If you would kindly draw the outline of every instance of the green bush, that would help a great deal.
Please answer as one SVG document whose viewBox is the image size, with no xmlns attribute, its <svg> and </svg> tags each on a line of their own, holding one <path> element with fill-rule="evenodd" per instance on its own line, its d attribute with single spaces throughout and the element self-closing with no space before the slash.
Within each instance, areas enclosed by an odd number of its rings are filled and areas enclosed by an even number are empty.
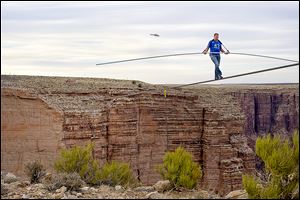
<svg viewBox="0 0 300 200">
<path fill-rule="evenodd" d="M 197 163 L 193 162 L 192 155 L 188 152 L 182 147 L 178 147 L 175 151 L 176 152 L 167 152 L 164 157 L 163 164 L 159 166 L 159 171 L 163 178 L 169 180 L 171 184 L 174 188 L 177 188 L 182 187 L 190 189 L 195 188 L 198 182 L 199 178 L 201 178 L 202 174 L 200 166 Z"/>
<path fill-rule="evenodd" d="M 263 161 L 265 165 L 265 172 L 269 178 L 267 181 L 257 180 L 253 177 L 248 175 L 243 175 L 243 185 L 248 193 L 250 198 L 294 198 L 294 191 L 297 190 L 299 183 L 299 134 L 296 130 L 291 141 L 288 139 L 283 139 L 278 135 L 271 137 L 270 135 L 263 137 L 259 137 L 256 142 L 256 153 Z"/>
<path fill-rule="evenodd" d="M 137 182 L 130 168 L 129 164 L 115 161 L 111 161 L 113 162 L 107 163 L 101 168 L 100 178 L 102 182 L 102 183 L 113 186 L 118 185 L 127 186 L 131 186 L 137 184 Z"/>
<path fill-rule="evenodd" d="M 60 158 L 57 159 L 54 166 L 57 172 L 73 173 L 74 172 L 78 173 L 82 179 L 83 180 L 87 183 L 93 185 L 101 184 L 100 183 L 100 172 L 98 162 L 92 157 L 93 145 L 94 144 L 89 144 L 84 147 L 82 147 L 76 146 L 70 149 L 64 150 L 61 151 L 61 153 Z"/>
<path fill-rule="evenodd" d="M 243 175 L 243 180 L 242 178 L 244 188 L 246 188 L 247 192 L 249 197 L 255 199 L 259 198 L 259 195 L 258 194 L 260 193 L 261 189 L 260 185 L 257 182 L 254 178 L 255 177 L 253 177 L 249 175 Z"/>
<path fill-rule="evenodd" d="M 84 183 L 83 179 L 82 181 L 80 175 L 76 173 L 60 173 L 55 175 L 54 175 L 51 180 L 50 183 L 47 184 L 47 188 L 49 191 L 53 191 L 58 189 L 64 186 L 69 190 L 71 191 L 75 191 L 79 190 Z"/>
<path fill-rule="evenodd" d="M 28 163 L 25 166 L 25 171 L 26 175 L 30 178 L 30 182 L 33 183 L 38 183 L 40 182 L 42 177 L 45 176 L 46 172 L 44 167 L 40 162 L 36 161 Z"/>
</svg>

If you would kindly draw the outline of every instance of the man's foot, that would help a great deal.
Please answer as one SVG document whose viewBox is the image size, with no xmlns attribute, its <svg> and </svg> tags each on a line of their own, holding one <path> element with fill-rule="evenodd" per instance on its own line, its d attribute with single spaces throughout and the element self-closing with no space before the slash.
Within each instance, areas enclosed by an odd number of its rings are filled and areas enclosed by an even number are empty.
<svg viewBox="0 0 300 200">
<path fill-rule="evenodd" d="M 220 74 L 220 78 L 218 79 L 223 79 L 223 78 Z"/>
</svg>

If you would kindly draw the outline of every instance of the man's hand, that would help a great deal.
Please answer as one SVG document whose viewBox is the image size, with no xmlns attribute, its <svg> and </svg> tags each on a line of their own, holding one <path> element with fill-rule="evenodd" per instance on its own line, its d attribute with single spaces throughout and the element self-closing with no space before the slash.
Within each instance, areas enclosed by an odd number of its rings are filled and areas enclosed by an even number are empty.
<svg viewBox="0 0 300 200">
<path fill-rule="evenodd" d="M 230 53 L 228 49 L 227 52 L 223 53 L 225 54 L 226 54 L 226 55 Z"/>
<path fill-rule="evenodd" d="M 202 52 L 204 55 L 207 54 L 208 51 L 206 50 L 205 50 Z"/>
</svg>

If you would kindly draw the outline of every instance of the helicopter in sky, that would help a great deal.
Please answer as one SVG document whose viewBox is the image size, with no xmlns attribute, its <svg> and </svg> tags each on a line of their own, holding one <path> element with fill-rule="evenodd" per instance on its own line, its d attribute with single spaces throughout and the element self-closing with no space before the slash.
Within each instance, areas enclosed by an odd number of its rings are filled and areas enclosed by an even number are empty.
<svg viewBox="0 0 300 200">
<path fill-rule="evenodd" d="M 149 34 L 152 36 L 156 37 L 160 37 L 160 35 L 155 33 L 153 34 Z"/>
</svg>

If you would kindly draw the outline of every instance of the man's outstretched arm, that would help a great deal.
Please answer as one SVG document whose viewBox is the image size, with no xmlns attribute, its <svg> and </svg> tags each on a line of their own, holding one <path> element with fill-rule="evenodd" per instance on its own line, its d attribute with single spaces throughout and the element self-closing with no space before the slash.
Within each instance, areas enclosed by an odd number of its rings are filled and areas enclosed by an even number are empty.
<svg viewBox="0 0 300 200">
<path fill-rule="evenodd" d="M 204 49 L 202 53 L 205 54 L 207 54 L 209 47 L 208 47 Z"/>
<path fill-rule="evenodd" d="M 220 51 L 225 54 L 229 54 L 230 53 L 229 50 L 226 51 L 221 47 Z"/>
</svg>

